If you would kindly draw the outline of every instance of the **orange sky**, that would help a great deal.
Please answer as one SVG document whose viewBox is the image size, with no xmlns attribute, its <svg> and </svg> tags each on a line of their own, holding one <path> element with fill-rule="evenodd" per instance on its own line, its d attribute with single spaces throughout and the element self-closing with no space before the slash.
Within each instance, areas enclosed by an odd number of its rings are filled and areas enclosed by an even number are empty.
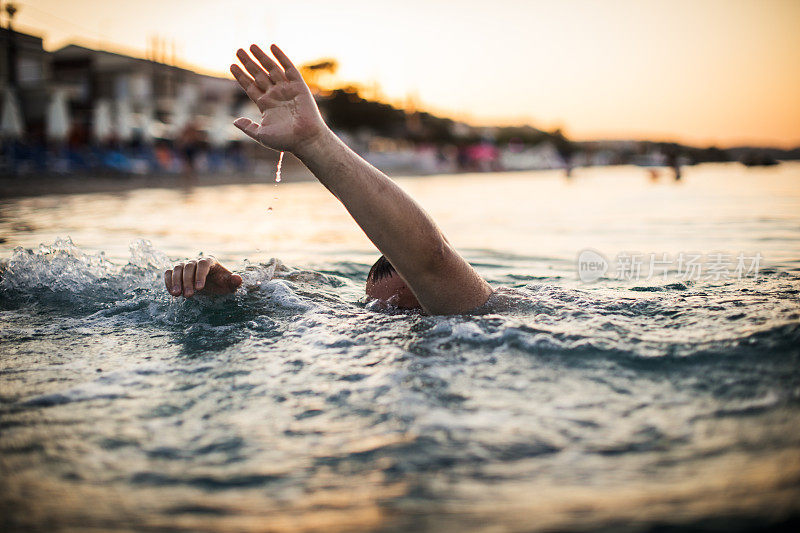
<svg viewBox="0 0 800 533">
<path fill-rule="evenodd" d="M 413 94 L 423 108 L 476 123 L 530 124 L 547 129 L 562 126 L 572 138 L 650 138 L 709 144 L 755 143 L 788 146 L 800 145 L 800 0 L 619 0 L 464 1 L 406 0 L 402 2 L 377 0 L 211 1 L 202 0 L 39 0 L 18 2 L 17 27 L 44 35 L 49 50 L 75 40 L 94 46 L 124 47 L 145 54 L 149 36 L 155 33 L 176 40 L 183 61 L 224 74 L 238 45 L 277 42 L 299 63 L 329 56 L 340 60 L 340 79 L 364 84 L 379 83 L 385 96 L 398 102 Z"/>
</svg>

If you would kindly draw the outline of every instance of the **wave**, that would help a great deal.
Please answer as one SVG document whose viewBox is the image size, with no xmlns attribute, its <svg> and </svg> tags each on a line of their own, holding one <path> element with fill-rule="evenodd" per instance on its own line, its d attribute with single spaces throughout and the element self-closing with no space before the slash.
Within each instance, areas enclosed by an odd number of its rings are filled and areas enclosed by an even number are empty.
<svg viewBox="0 0 800 533">
<path fill-rule="evenodd" d="M 686 357 L 719 354 L 752 356 L 764 350 L 795 355 L 800 335 L 800 310 L 796 298 L 798 278 L 783 272 L 757 280 L 730 284 L 670 283 L 648 288 L 601 285 L 589 288 L 570 286 L 556 280 L 527 282 L 517 287 L 499 287 L 481 311 L 474 316 L 430 317 L 368 302 L 361 287 L 369 265 L 350 262 L 325 265 L 316 270 L 292 268 L 276 258 L 261 264 L 242 263 L 243 287 L 233 295 L 218 297 L 173 298 L 163 289 L 163 271 L 172 264 L 166 254 L 142 239 L 131 244 L 128 262 L 118 266 L 102 254 L 84 251 L 67 238 L 32 250 L 18 248 L 0 267 L 0 308 L 8 312 L 25 310 L 30 316 L 58 315 L 64 323 L 96 333 L 117 327 L 160 328 L 181 337 L 191 353 L 222 349 L 246 340 L 270 343 L 277 338 L 329 349 L 362 349 L 386 336 L 412 332 L 407 342 L 420 353 L 439 353 L 455 346 L 472 346 L 484 350 L 512 349 L 534 355 L 552 354 L 622 358 Z M 19 341 L 31 335 L 31 321 L 3 329 L 2 338 Z M 39 324 L 34 330 L 40 334 L 53 332 L 53 325 Z"/>
</svg>

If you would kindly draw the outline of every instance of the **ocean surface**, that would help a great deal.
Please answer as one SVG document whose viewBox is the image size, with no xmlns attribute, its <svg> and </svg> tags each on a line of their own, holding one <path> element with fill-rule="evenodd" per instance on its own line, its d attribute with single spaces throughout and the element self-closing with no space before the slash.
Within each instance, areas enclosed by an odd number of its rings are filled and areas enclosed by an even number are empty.
<svg viewBox="0 0 800 533">
<path fill-rule="evenodd" d="M 800 163 L 786 163 L 774 168 L 748 169 L 733 163 L 687 167 L 678 183 L 665 172 L 657 181 L 637 167 L 577 169 L 569 180 L 560 171 L 418 177 L 398 180 L 430 213 L 497 292 L 479 314 L 441 318 L 394 310 L 364 298 L 365 275 L 378 254 L 334 198 L 319 183 L 270 183 L 184 189 L 44 196 L 0 200 L 0 529 L 4 531 L 667 531 L 684 529 L 738 531 L 790 528 L 800 519 Z M 172 298 L 163 288 L 163 272 L 173 261 L 212 254 L 245 278 L 243 289 L 227 297 Z M 580 276 L 603 272 L 595 282 Z"/>
</svg>

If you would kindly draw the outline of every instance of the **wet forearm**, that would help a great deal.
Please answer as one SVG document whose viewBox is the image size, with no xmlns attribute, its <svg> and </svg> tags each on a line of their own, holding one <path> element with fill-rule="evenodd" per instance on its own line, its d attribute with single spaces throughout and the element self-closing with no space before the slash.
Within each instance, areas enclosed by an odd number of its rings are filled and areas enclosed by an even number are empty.
<svg viewBox="0 0 800 533">
<path fill-rule="evenodd" d="M 333 133 L 327 130 L 295 153 L 326 188 L 336 196 L 370 239 L 402 275 L 428 268 L 440 258 L 442 246 L 447 246 L 444 238 L 432 219 L 414 200 L 389 178 L 350 149 Z"/>
</svg>

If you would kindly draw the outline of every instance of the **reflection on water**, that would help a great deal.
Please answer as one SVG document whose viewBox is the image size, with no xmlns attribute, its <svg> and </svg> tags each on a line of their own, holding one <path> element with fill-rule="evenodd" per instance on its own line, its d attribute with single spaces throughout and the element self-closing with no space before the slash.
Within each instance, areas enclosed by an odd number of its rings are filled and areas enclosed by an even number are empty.
<svg viewBox="0 0 800 533">
<path fill-rule="evenodd" d="M 376 309 L 363 300 L 363 281 L 375 254 L 339 205 L 315 184 L 280 184 L 277 208 L 268 216 L 264 208 L 275 193 L 273 184 L 196 189 L 186 198 L 169 191 L 22 199 L 2 203 L 3 263 L 0 267 L 0 523 L 6 529 L 304 530 L 452 530 L 653 529 L 667 525 L 742 530 L 796 521 L 800 489 L 800 389 L 799 168 L 791 165 L 750 173 L 724 165 L 688 169 L 681 184 L 651 184 L 641 172 L 630 168 L 577 171 L 570 182 L 549 173 L 426 178 L 402 182 L 437 219 L 498 291 L 482 315 L 434 317 Z M 645 286 L 607 279 L 587 286 L 577 281 L 573 265 L 577 251 L 589 247 L 603 251 L 760 250 L 767 260 L 762 277 L 742 280 L 651 280 Z M 160 285 L 169 260 L 198 252 L 213 252 L 243 274 L 245 288 L 227 298 L 172 299 Z"/>
<path fill-rule="evenodd" d="M 433 216 L 460 250 L 488 250 L 519 255 L 574 260 L 579 250 L 589 247 L 611 255 L 623 250 L 650 252 L 759 250 L 775 264 L 800 258 L 800 164 L 787 163 L 777 167 L 749 170 L 734 164 L 706 165 L 687 168 L 683 181 L 651 183 L 642 169 L 631 167 L 578 169 L 571 180 L 565 180 L 560 172 L 530 172 L 441 176 L 409 179 L 399 181 Z M 195 188 L 186 196 L 180 191 L 149 189 L 110 194 L 50 196 L 4 201 L 0 204 L 0 234 L 9 240 L 0 246 L 5 256 L 17 245 L 31 248 L 68 235 L 85 250 L 104 251 L 109 257 L 124 261 L 130 241 L 145 237 L 173 257 L 191 257 L 201 250 L 225 258 L 265 261 L 274 256 L 290 264 L 309 265 L 331 260 L 365 260 L 378 254 L 341 205 L 319 183 L 275 183 L 270 180 L 264 184 Z"/>
</svg>

